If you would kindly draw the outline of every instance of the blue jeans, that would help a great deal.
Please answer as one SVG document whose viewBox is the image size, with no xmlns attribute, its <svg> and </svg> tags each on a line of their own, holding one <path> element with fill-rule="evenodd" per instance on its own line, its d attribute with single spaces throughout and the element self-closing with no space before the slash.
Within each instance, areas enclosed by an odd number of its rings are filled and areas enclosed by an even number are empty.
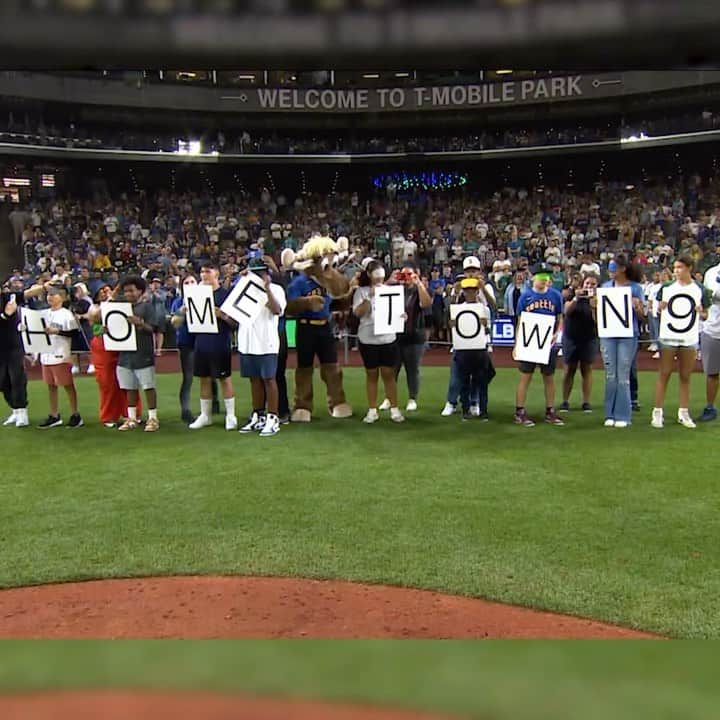
<svg viewBox="0 0 720 720">
<path fill-rule="evenodd" d="M 454 406 L 457 405 L 461 393 L 462 385 L 462 380 L 461 373 L 458 367 L 455 353 L 453 353 L 453 357 L 450 368 L 450 377 L 446 402 Z M 481 410 L 487 412 L 488 398 L 488 393 L 487 382 L 481 383 L 470 388 L 470 404 L 477 404 L 481 406 Z"/>
<path fill-rule="evenodd" d="M 630 379 L 632 364 L 637 352 L 638 338 L 601 338 L 601 352 L 605 368 L 606 377 L 605 396 L 605 417 L 618 421 L 631 422 L 631 402 Z"/>
</svg>

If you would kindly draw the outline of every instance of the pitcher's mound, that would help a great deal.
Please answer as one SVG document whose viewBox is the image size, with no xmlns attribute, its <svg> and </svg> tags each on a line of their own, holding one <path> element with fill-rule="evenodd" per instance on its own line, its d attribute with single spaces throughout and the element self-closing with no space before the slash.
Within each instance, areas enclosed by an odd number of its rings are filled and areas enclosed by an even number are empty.
<svg viewBox="0 0 720 720">
<path fill-rule="evenodd" d="M 106 580 L 27 587 L 0 591 L 0 637 L 48 638 L 504 638 L 649 638 L 648 634 L 591 621 L 470 598 L 451 596 L 429 591 L 341 582 L 279 578 L 186 576 L 182 577 Z"/>
<path fill-rule="evenodd" d="M 400 710 L 358 706 L 327 704 L 320 702 L 266 698 L 245 698 L 237 696 L 186 692 L 168 693 L 123 692 L 119 691 L 97 692 L 74 691 L 28 695 L 0 696 L 0 716 L 5 720 L 132 720 L 386 720 L 449 720 L 447 716 L 423 714 Z"/>
</svg>

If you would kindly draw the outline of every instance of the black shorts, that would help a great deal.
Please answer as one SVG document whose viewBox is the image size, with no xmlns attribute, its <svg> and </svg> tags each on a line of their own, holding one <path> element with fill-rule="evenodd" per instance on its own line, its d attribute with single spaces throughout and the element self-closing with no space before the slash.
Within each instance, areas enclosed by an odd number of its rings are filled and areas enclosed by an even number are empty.
<svg viewBox="0 0 720 720">
<path fill-rule="evenodd" d="M 389 367 L 394 368 L 398 364 L 399 356 L 399 349 L 397 341 L 379 345 L 359 343 L 359 349 L 363 362 L 365 368 L 370 370 L 382 367 Z"/>
<path fill-rule="evenodd" d="M 307 324 L 299 320 L 297 324 L 296 337 L 297 368 L 304 368 L 313 367 L 315 356 L 317 356 L 321 365 L 337 363 L 337 353 L 336 342 L 329 324 L 319 325 Z"/>
<path fill-rule="evenodd" d="M 536 363 L 526 362 L 519 362 L 519 372 L 525 374 L 533 374 L 536 367 L 539 367 L 542 375 L 549 376 L 553 375 L 555 373 L 559 349 L 556 345 L 551 350 L 549 362 L 547 365 L 540 365 Z"/>
<path fill-rule="evenodd" d="M 564 336 L 562 345 L 563 351 L 563 360 L 566 365 L 582 363 L 585 364 L 592 364 L 597 356 L 599 351 L 599 344 L 597 339 L 582 340 L 578 342 L 571 338 Z"/>
<path fill-rule="evenodd" d="M 232 355 L 230 351 L 216 352 L 204 352 L 195 350 L 194 355 L 194 368 L 193 373 L 195 377 L 202 378 L 209 377 L 215 379 L 223 379 L 231 376 L 232 372 Z"/>
</svg>

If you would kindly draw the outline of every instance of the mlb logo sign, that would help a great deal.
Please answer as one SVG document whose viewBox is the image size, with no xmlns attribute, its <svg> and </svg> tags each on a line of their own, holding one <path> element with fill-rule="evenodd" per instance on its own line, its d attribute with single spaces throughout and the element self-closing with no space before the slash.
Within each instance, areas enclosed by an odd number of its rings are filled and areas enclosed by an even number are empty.
<svg viewBox="0 0 720 720">
<path fill-rule="evenodd" d="M 492 324 L 492 344 L 496 346 L 505 346 L 512 347 L 515 343 L 515 326 L 512 318 L 508 317 L 497 317 Z"/>
</svg>

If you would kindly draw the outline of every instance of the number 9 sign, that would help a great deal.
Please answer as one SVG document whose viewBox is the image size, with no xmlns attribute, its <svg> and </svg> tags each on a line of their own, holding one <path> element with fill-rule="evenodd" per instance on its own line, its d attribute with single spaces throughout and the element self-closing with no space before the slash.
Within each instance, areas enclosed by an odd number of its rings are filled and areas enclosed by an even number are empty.
<svg viewBox="0 0 720 720">
<path fill-rule="evenodd" d="M 689 346 L 699 344 L 699 316 L 697 310 L 699 299 L 694 297 L 685 287 L 667 287 L 663 293 L 663 299 L 667 304 L 666 308 L 661 312 L 659 337 L 663 340 L 676 341 Z"/>
</svg>

